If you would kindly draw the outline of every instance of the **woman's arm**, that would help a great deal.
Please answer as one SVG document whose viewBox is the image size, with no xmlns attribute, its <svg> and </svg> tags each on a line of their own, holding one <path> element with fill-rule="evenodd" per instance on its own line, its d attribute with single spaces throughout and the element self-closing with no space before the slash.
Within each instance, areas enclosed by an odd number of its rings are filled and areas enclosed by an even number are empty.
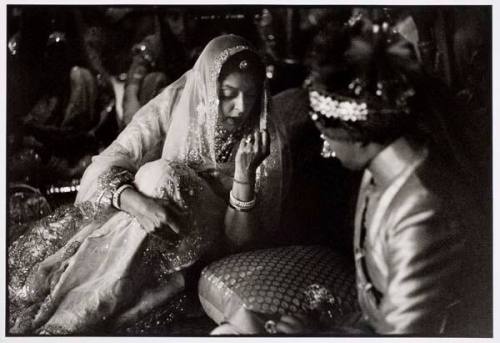
<svg viewBox="0 0 500 343">
<path fill-rule="evenodd" d="M 144 164 L 161 156 L 161 152 L 170 120 L 170 110 L 171 98 L 174 94 L 172 90 L 167 89 L 162 95 L 139 110 L 134 119 L 122 132 L 112 144 L 97 156 L 93 157 L 92 162 L 86 170 L 82 178 L 77 196 L 76 203 L 87 201 L 93 202 L 100 206 L 110 206 L 114 191 L 126 182 L 131 184 L 138 168 Z"/>
<path fill-rule="evenodd" d="M 235 171 L 232 188 L 230 194 L 229 205 L 225 217 L 225 231 L 226 237 L 233 248 L 241 248 L 263 237 L 259 236 L 259 230 L 258 219 L 253 211 L 256 202 L 255 187 L 255 181 L 256 169 L 269 154 L 270 150 L 269 134 L 265 131 L 256 131 L 253 134 L 243 138 L 240 143 L 235 161 Z"/>
</svg>

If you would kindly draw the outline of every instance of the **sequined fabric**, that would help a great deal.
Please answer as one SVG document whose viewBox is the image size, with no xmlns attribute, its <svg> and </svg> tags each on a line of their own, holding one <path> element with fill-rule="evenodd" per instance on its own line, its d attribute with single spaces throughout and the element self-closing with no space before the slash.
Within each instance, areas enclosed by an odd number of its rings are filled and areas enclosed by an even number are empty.
<svg viewBox="0 0 500 343">
<path fill-rule="evenodd" d="M 96 202 L 98 205 L 110 207 L 112 203 L 112 199 L 114 191 L 124 184 L 133 182 L 134 176 L 130 171 L 123 168 L 117 167 L 112 167 L 98 177 L 98 196 Z"/>
<path fill-rule="evenodd" d="M 39 263 L 49 256 L 53 254 L 66 244 L 71 237 L 77 233 L 82 226 L 95 220 L 103 220 L 98 217 L 105 215 L 101 212 L 97 211 L 97 208 L 91 202 L 86 202 L 76 206 L 67 206 L 59 208 L 50 215 L 36 222 L 22 235 L 9 246 L 8 253 L 8 260 L 9 280 L 8 278 L 10 323 L 12 324 L 18 310 L 18 306 L 37 298 L 38 288 L 27 281 L 29 275 L 34 272 Z"/>
<path fill-rule="evenodd" d="M 235 144 L 242 138 L 244 129 L 242 128 L 234 132 L 224 129 L 222 125 L 219 122 L 216 126 L 216 131 L 214 139 L 215 141 L 216 163 L 227 163 L 234 149 Z"/>
<path fill-rule="evenodd" d="M 148 235 L 141 227 L 137 219 L 108 207 L 87 203 L 61 209 L 22 237 L 12 246 L 9 255 L 9 294 L 11 307 L 10 318 L 11 333 L 25 334 L 32 333 L 52 335 L 98 333 L 113 325 L 113 320 L 133 307 L 145 308 L 136 315 L 143 314 L 168 301 L 177 288 L 171 285 L 172 274 L 194 263 L 200 256 L 211 248 L 220 236 L 226 204 L 209 190 L 207 183 L 187 166 L 159 160 L 145 164 L 137 173 L 134 182 L 139 191 L 151 197 L 162 198 L 187 211 L 182 232 L 178 235 L 166 231 Z M 134 315 L 126 321 L 133 321 Z"/>
<path fill-rule="evenodd" d="M 211 80 L 215 82 L 217 79 L 220 73 L 222 67 L 229 57 L 237 53 L 250 48 L 246 45 L 238 45 L 236 46 L 225 49 L 215 58 L 212 69 L 211 68 L 210 74 Z"/>
</svg>

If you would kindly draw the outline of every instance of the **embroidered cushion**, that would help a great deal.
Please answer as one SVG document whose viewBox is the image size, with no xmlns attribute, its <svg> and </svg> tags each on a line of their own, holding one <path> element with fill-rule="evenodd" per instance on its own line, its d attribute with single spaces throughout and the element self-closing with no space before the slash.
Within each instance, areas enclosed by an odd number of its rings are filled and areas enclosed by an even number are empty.
<svg viewBox="0 0 500 343">
<path fill-rule="evenodd" d="M 330 316 L 339 316 L 357 311 L 357 295 L 355 285 L 355 276 L 353 263 L 326 248 L 317 246 L 292 246 L 288 247 L 259 250 L 242 253 L 227 257 L 208 266 L 203 270 L 199 284 L 199 295 L 201 303 L 208 316 L 218 323 L 226 321 L 243 306 L 245 309 L 269 315 L 303 313 L 315 308 L 325 309 L 325 301 L 335 308 L 335 313 L 330 312 Z"/>
</svg>

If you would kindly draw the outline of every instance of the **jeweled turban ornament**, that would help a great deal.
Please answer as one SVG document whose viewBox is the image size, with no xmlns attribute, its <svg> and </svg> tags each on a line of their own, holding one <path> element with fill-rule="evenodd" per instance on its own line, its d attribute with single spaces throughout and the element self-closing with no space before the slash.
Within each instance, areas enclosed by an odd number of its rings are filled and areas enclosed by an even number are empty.
<svg viewBox="0 0 500 343">
<path fill-rule="evenodd" d="M 315 121 L 321 119 L 335 119 L 351 123 L 369 120 L 371 115 L 409 112 L 408 100 L 415 94 L 414 90 L 406 81 L 405 76 L 392 75 L 388 77 L 381 75 L 371 78 L 372 72 L 358 75 L 344 88 L 338 89 L 334 92 L 327 92 L 317 89 L 312 84 L 309 90 L 310 110 L 310 116 Z M 352 35 L 350 47 L 345 54 L 348 59 L 358 65 L 377 65 L 378 70 L 386 67 L 387 61 L 396 60 L 411 65 L 409 58 L 411 52 L 405 42 L 387 21 L 380 23 L 373 23 L 361 14 L 357 14 L 351 18 L 347 24 L 351 28 L 357 25 L 363 25 L 370 24 L 363 35 Z"/>
</svg>

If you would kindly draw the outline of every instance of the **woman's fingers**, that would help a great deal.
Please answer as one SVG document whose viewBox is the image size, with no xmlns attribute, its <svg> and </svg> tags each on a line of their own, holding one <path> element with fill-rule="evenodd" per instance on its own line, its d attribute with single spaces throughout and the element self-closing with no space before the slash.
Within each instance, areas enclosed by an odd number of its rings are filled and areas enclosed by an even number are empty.
<svg viewBox="0 0 500 343">
<path fill-rule="evenodd" d="M 174 202 L 170 201 L 166 201 L 162 201 L 163 205 L 160 212 L 157 214 L 161 220 L 160 227 L 164 227 L 166 226 L 177 234 L 181 233 L 182 223 L 182 218 L 186 216 L 188 212 L 178 207 Z"/>
<path fill-rule="evenodd" d="M 256 154 L 258 154 L 261 149 L 261 136 L 257 130 L 253 132 L 253 152 Z"/>
<path fill-rule="evenodd" d="M 162 208 L 166 210 L 162 212 L 165 217 L 166 217 L 171 213 L 172 213 L 177 216 L 181 217 L 186 215 L 187 214 L 187 210 L 186 209 L 179 206 L 176 202 L 166 199 L 162 199 L 160 200 Z"/>
<path fill-rule="evenodd" d="M 146 232 L 150 233 L 154 231 L 155 226 L 153 222 L 148 218 L 143 218 L 142 225 L 142 226 Z"/>
<path fill-rule="evenodd" d="M 240 141 L 238 149 L 241 151 L 243 150 L 246 144 L 246 137 L 243 137 Z"/>
<path fill-rule="evenodd" d="M 268 138 L 267 131 L 263 130 L 261 131 L 260 132 L 261 139 L 262 143 L 263 148 L 264 146 L 264 151 L 268 144 Z"/>
<path fill-rule="evenodd" d="M 177 234 L 179 234 L 181 231 L 181 225 L 178 219 L 179 218 L 174 218 L 174 216 L 168 216 L 166 220 L 166 223 L 169 228 Z"/>
<path fill-rule="evenodd" d="M 264 155 L 267 156 L 270 154 L 270 142 L 269 135 L 267 131 L 268 130 L 263 130 L 259 133 L 261 133 L 262 139 L 262 143 Z"/>
<path fill-rule="evenodd" d="M 236 158 L 236 166 L 242 170 L 250 170 L 258 167 L 269 154 L 270 148 L 270 140 L 269 135 L 266 130 L 258 131 L 260 130 L 256 130 L 251 133 L 244 136 L 240 142 Z"/>
<path fill-rule="evenodd" d="M 245 141 L 246 145 L 251 145 L 253 141 L 253 136 L 252 134 L 248 134 L 247 136 L 246 134 Z"/>
<path fill-rule="evenodd" d="M 140 226 L 143 229 L 148 233 L 149 233 L 153 232 L 155 227 L 152 221 L 148 218 L 143 216 L 144 217 L 136 218 L 139 220 Z"/>
<path fill-rule="evenodd" d="M 175 202 L 164 199 L 152 199 L 143 212 L 138 218 L 143 228 L 146 232 L 151 233 L 158 229 L 164 229 L 167 227 L 178 235 L 181 231 L 182 223 L 182 218 L 187 215 L 187 211 L 179 207 Z"/>
<path fill-rule="evenodd" d="M 239 149 L 238 147 L 240 153 L 247 152 L 251 149 L 252 143 L 253 138 L 252 135 L 245 135 L 247 136 L 242 136 L 244 137 L 240 140 Z"/>
</svg>

